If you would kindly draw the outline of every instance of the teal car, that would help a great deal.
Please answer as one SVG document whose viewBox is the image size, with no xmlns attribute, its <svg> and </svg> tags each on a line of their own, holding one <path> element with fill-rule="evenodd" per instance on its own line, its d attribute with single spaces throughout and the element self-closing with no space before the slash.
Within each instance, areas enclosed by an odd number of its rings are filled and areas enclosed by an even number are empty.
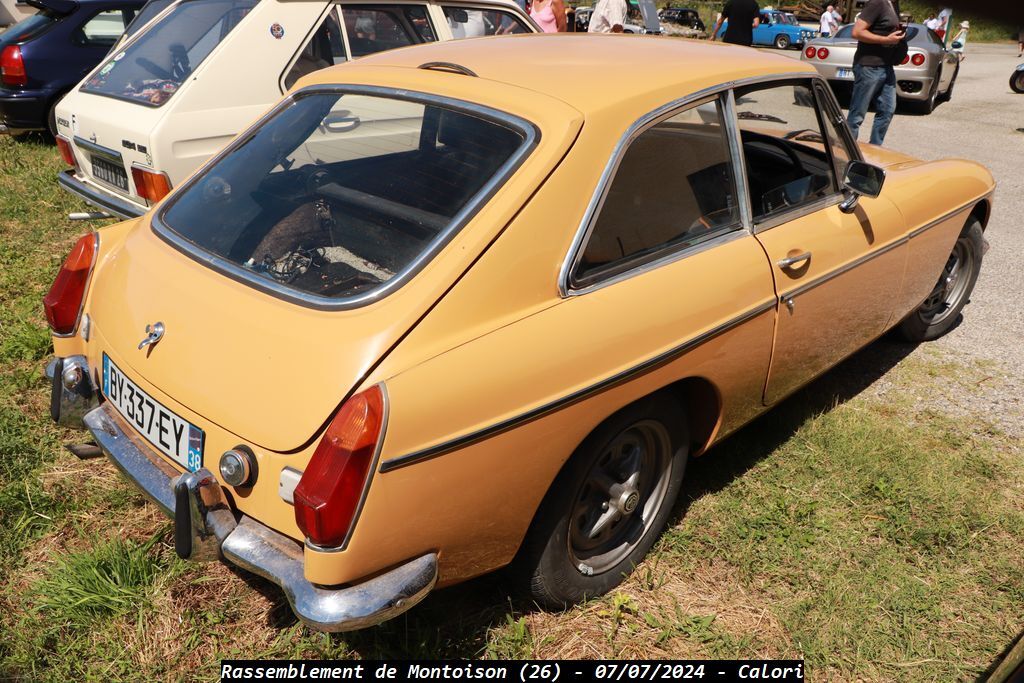
<svg viewBox="0 0 1024 683">
<path fill-rule="evenodd" d="M 762 10 L 760 14 L 760 25 L 753 30 L 753 44 L 759 46 L 773 46 L 779 49 L 787 49 L 791 47 L 802 47 L 805 42 L 819 36 L 818 32 L 801 26 L 793 14 L 776 10 Z M 729 21 L 726 19 L 716 37 L 720 39 L 724 36 Z"/>
</svg>

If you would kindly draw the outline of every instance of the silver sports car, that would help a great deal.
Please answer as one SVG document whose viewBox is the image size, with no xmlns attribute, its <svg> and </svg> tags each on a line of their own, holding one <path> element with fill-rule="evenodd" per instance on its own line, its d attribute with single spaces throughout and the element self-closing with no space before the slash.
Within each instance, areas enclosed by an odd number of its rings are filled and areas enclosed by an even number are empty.
<svg viewBox="0 0 1024 683">
<path fill-rule="evenodd" d="M 947 49 L 940 38 L 923 24 L 908 24 L 907 33 L 909 48 L 907 57 L 895 69 L 897 80 L 897 93 L 900 100 L 910 103 L 924 114 L 931 113 L 937 102 L 950 100 L 959 69 L 959 57 L 955 51 Z M 800 59 L 813 65 L 838 91 L 851 89 L 854 77 L 852 65 L 857 42 L 852 36 L 853 25 L 849 24 L 839 29 L 834 37 L 815 39 L 807 43 Z"/>
</svg>

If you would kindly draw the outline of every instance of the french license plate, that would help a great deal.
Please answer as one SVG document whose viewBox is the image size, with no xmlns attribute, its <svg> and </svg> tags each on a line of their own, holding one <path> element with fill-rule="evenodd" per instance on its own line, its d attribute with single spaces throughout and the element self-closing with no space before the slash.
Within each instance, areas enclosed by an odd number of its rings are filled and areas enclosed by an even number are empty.
<svg viewBox="0 0 1024 683">
<path fill-rule="evenodd" d="M 854 74 L 852 69 L 839 68 L 836 72 L 837 78 L 841 79 L 850 80 L 854 80 Z"/>
<path fill-rule="evenodd" d="M 102 390 L 104 395 L 127 421 L 153 446 L 190 471 L 197 471 L 203 465 L 204 432 L 168 409 L 150 396 L 129 379 L 104 352 L 103 357 Z"/>
<path fill-rule="evenodd" d="M 106 183 L 125 191 L 129 190 L 127 176 L 125 169 L 121 166 L 91 154 L 92 171 L 93 177 Z"/>
</svg>

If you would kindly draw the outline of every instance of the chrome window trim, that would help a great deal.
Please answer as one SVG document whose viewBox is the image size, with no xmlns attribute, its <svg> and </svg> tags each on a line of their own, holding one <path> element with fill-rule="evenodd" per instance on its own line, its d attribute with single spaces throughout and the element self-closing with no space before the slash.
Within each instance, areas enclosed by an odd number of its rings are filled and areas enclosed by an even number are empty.
<svg viewBox="0 0 1024 683">
<path fill-rule="evenodd" d="M 774 215 L 769 219 L 754 224 L 754 234 L 759 234 L 796 219 L 818 212 L 831 206 L 840 204 L 845 198 L 841 192 L 834 192 L 813 202 L 801 205 L 782 213 Z"/>
<path fill-rule="evenodd" d="M 558 411 L 625 383 L 674 361 L 689 351 L 763 314 L 775 311 L 778 303 L 774 294 L 770 299 L 749 309 L 745 312 L 640 363 L 586 387 L 515 416 L 420 450 L 390 458 L 381 463 L 379 470 L 382 474 L 426 460 L 441 456 L 490 438 Z"/>
<path fill-rule="evenodd" d="M 311 30 L 300 40 L 298 49 L 288 60 L 278 79 L 277 85 L 281 95 L 287 93 L 288 89 L 285 85 L 285 81 L 293 68 L 297 63 L 306 47 L 310 44 L 315 35 L 328 19 L 333 11 L 336 15 L 339 27 L 344 23 L 338 11 L 341 3 L 335 2 L 327 4 L 325 9 L 319 17 L 314 21 Z M 341 38 L 342 46 L 345 53 L 345 63 L 351 61 L 347 40 L 344 39 L 345 30 L 341 29 L 339 38 Z M 338 66 L 338 63 L 331 66 Z"/>
<path fill-rule="evenodd" d="M 682 110 L 702 101 L 720 97 L 736 88 L 756 83 L 803 78 L 821 78 L 816 71 L 797 71 L 789 73 L 777 73 L 728 81 L 690 94 L 662 105 L 642 116 L 629 126 L 616 144 L 600 177 L 566 255 L 560 267 L 558 277 L 558 289 L 561 299 L 589 292 L 612 283 L 611 280 L 598 282 L 578 291 L 571 286 L 570 278 L 602 206 L 609 186 L 625 152 L 634 139 L 646 129 Z M 615 276 L 614 282 L 619 282 L 630 276 L 649 271 L 651 263 L 647 263 Z M 674 254 L 680 258 L 690 254 L 683 250 Z M 742 156 L 739 160 L 733 159 L 733 165 L 742 167 Z M 742 191 L 737 186 L 737 196 Z M 744 198 L 738 196 L 741 205 Z M 728 131 L 729 123 L 724 121 Z M 716 240 L 708 240 L 707 244 Z"/>
<path fill-rule="evenodd" d="M 536 126 L 520 117 L 488 107 L 453 98 L 403 89 L 357 84 L 309 85 L 291 93 L 278 104 L 257 120 L 205 164 L 182 185 L 172 191 L 151 218 L 151 226 L 154 233 L 188 257 L 232 279 L 277 298 L 318 310 L 348 310 L 375 303 L 406 284 L 445 248 L 506 183 L 538 145 L 541 134 Z M 472 196 L 429 246 L 390 279 L 368 292 L 347 298 L 322 297 L 286 287 L 276 282 L 262 278 L 236 264 L 207 251 L 176 233 L 164 220 L 165 213 L 174 206 L 182 194 L 191 188 L 225 157 L 249 141 L 264 124 L 303 97 L 324 94 L 356 94 L 382 97 L 438 106 L 472 115 L 501 124 L 521 134 L 524 139 L 517 149 L 483 186 Z"/>
</svg>

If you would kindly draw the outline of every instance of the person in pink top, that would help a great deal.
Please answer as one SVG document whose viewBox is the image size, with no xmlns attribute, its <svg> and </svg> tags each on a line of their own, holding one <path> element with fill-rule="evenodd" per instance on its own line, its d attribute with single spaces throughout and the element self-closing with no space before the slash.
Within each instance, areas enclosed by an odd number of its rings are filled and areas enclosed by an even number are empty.
<svg viewBox="0 0 1024 683">
<path fill-rule="evenodd" d="M 555 32 L 565 32 L 567 29 L 565 8 L 562 0 L 535 0 L 530 7 L 530 16 L 544 32 L 554 33 Z"/>
</svg>

